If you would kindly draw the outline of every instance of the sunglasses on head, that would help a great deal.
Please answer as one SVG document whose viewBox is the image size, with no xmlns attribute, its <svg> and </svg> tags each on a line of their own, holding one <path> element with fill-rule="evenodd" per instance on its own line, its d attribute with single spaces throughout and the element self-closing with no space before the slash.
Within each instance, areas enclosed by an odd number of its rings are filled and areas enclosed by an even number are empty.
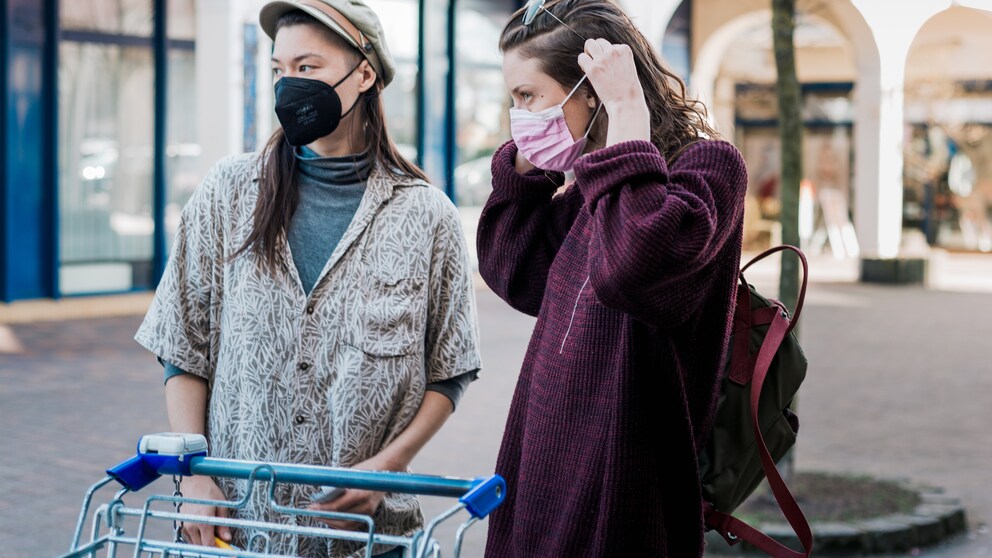
<svg viewBox="0 0 992 558">
<path fill-rule="evenodd" d="M 534 20 L 538 14 L 542 10 L 558 22 L 567 28 L 580 38 L 584 40 L 587 39 L 577 32 L 547 9 L 545 9 L 546 0 L 529 0 L 526 4 L 522 22 L 524 26 L 529 26 Z"/>
</svg>

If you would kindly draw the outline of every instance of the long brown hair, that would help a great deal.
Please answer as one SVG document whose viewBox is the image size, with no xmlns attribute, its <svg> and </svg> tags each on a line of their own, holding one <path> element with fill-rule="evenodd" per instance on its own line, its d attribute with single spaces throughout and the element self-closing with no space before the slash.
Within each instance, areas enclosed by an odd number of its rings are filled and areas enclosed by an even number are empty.
<svg viewBox="0 0 992 558">
<path fill-rule="evenodd" d="M 253 227 L 245 242 L 232 258 L 250 250 L 258 255 L 266 266 L 273 270 L 278 264 L 278 244 L 288 227 L 298 205 L 297 175 L 298 171 L 295 150 L 287 141 L 283 130 L 279 128 L 275 131 L 262 150 L 259 159 L 258 198 L 253 214 Z M 354 117 L 350 119 L 350 126 L 364 126 L 366 145 L 375 167 L 393 177 L 413 177 L 427 181 L 424 171 L 401 155 L 388 133 L 381 93 L 385 84 L 379 75 L 373 87 L 359 96 Z M 302 10 L 293 10 L 281 16 L 276 25 L 276 33 L 282 28 L 297 25 L 314 25 L 331 41 L 355 55 L 352 63 L 357 63 L 362 55 L 335 33 Z"/>
<path fill-rule="evenodd" d="M 566 90 L 570 90 L 584 75 L 576 59 L 584 49 L 585 39 L 603 38 L 614 44 L 626 44 L 631 48 L 637 72 L 651 116 L 651 142 L 671 161 L 689 144 L 704 137 L 718 138 L 719 134 L 707 123 L 705 106 L 699 101 L 688 98 L 686 87 L 681 79 L 665 67 L 648 41 L 621 9 L 610 0 L 550 0 L 543 7 L 567 25 L 567 27 L 541 10 L 529 25 L 523 25 L 524 9 L 518 10 L 503 29 L 498 46 L 503 53 L 516 49 L 523 58 L 539 60 L 543 72 L 550 76 Z M 595 97 L 595 91 L 585 81 L 579 90 Z"/>
</svg>

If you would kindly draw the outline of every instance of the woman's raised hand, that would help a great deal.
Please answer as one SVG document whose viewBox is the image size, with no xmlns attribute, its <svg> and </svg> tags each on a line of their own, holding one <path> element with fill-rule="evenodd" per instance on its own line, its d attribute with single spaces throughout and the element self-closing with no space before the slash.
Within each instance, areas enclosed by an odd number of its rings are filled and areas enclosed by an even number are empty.
<svg viewBox="0 0 992 558">
<path fill-rule="evenodd" d="M 604 39 L 588 39 L 585 44 L 584 52 L 578 55 L 578 62 L 604 106 L 610 118 L 606 145 L 613 145 L 624 141 L 639 140 L 650 141 L 651 134 L 650 123 L 650 115 L 635 65 L 633 54 L 629 46 L 625 44 L 612 44 Z"/>
</svg>

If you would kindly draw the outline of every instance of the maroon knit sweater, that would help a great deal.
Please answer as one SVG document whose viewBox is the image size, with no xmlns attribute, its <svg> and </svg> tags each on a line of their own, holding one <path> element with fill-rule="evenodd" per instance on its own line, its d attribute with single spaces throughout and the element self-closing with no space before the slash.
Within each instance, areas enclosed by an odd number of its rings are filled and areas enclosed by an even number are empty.
<svg viewBox="0 0 992 558">
<path fill-rule="evenodd" d="M 745 166 L 737 149 L 727 142 L 701 141 L 689 147 L 670 168 L 653 144 L 637 140 L 605 148 L 579 159 L 575 184 L 553 198 L 564 177 L 536 170 L 522 176 L 514 170 L 515 144 L 511 141 L 498 150 L 492 161 L 494 189 L 479 223 L 478 246 L 481 273 L 491 288 L 514 308 L 538 317 L 511 406 L 496 469 L 508 482 L 507 499 L 490 519 L 487 558 L 696 557 L 702 554 L 703 521 L 696 455 L 709 433 L 719 389 L 720 370 L 729 335 L 741 251 L 743 204 L 747 181 Z"/>
</svg>

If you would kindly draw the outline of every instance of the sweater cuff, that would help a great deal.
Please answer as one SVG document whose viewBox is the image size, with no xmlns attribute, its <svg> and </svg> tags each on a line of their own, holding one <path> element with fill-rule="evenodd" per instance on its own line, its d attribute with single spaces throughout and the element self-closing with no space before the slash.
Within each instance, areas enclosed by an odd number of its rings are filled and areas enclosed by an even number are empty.
<svg viewBox="0 0 992 558">
<path fill-rule="evenodd" d="M 601 149 L 585 155 L 578 160 L 575 167 L 576 185 L 580 188 L 584 198 L 591 204 L 616 187 L 635 182 L 653 181 L 664 182 L 668 173 L 667 162 L 655 145 L 647 141 L 636 140 L 624 142 Z"/>
<path fill-rule="evenodd" d="M 189 373 L 177 366 L 158 357 L 157 358 L 158 362 L 164 367 L 164 384 L 174 377 L 189 374 Z"/>
<path fill-rule="evenodd" d="M 518 150 L 514 141 L 510 140 L 497 149 L 493 156 L 491 166 L 494 190 L 498 190 L 503 197 L 518 199 L 530 197 L 548 197 L 564 183 L 564 173 L 534 169 L 524 174 L 518 173 L 515 168 L 515 158 Z"/>
<path fill-rule="evenodd" d="M 440 393 L 445 396 L 451 401 L 453 409 L 456 409 L 461 399 L 469 384 L 478 378 L 479 369 L 477 369 L 440 381 L 427 384 L 426 390 Z"/>
</svg>

